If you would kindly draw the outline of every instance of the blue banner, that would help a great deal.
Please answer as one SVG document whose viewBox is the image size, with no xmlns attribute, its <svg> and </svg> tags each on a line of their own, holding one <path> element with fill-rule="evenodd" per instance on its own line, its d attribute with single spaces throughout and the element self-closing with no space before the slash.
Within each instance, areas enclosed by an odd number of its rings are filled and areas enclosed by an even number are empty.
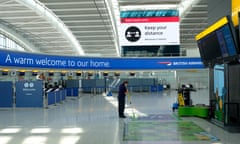
<svg viewBox="0 0 240 144">
<path fill-rule="evenodd" d="M 0 60 L 0 66 L 24 67 L 25 68 L 39 68 L 62 69 L 70 69 L 93 70 L 142 70 L 175 69 L 195 69 L 204 68 L 202 63 L 201 58 L 108 58 L 86 57 L 80 57 L 62 56 L 48 55 L 29 53 L 16 52 L 4 50 L 0 50 L 1 59 Z"/>
</svg>

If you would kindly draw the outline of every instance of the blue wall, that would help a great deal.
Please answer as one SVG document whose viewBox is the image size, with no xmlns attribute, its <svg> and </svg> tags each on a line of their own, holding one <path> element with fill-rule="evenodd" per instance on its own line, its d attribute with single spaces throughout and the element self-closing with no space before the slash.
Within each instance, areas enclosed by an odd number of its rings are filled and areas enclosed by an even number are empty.
<svg viewBox="0 0 240 144">
<path fill-rule="evenodd" d="M 8 82 L 7 81 L 3 82 L 0 82 L 0 107 L 12 107 L 13 105 L 13 86 L 12 82 Z"/>
</svg>

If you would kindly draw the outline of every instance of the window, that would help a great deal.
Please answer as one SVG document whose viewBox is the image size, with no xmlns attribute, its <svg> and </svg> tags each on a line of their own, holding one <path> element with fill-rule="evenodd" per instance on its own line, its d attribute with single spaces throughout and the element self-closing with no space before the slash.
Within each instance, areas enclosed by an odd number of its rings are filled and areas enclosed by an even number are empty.
<svg viewBox="0 0 240 144">
<path fill-rule="evenodd" d="M 21 51 L 25 51 L 25 49 L 20 45 L 16 43 L 18 42 L 16 42 L 10 38 L 9 38 L 2 34 L 0 34 L 0 48 L 3 49 L 8 49 Z"/>
</svg>

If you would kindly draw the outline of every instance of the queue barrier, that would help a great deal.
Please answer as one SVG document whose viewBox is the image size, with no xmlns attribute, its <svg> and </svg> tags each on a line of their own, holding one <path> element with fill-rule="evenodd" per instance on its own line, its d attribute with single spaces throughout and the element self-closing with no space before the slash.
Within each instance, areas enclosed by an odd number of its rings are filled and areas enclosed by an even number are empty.
<svg viewBox="0 0 240 144">
<path fill-rule="evenodd" d="M 149 92 L 149 87 L 151 86 L 147 85 L 141 85 L 140 88 L 140 92 Z"/>
<path fill-rule="evenodd" d="M 71 88 L 66 88 L 67 92 L 67 96 L 72 97 L 79 97 L 79 88 L 78 87 L 75 87 Z"/>
<path fill-rule="evenodd" d="M 47 99 L 48 105 L 51 105 L 56 103 L 55 100 L 55 92 L 51 92 L 47 93 Z"/>
<path fill-rule="evenodd" d="M 157 84 L 159 85 L 137 85 L 129 86 L 132 91 L 137 92 L 159 92 L 163 91 L 163 85 Z"/>
<path fill-rule="evenodd" d="M 92 87 L 88 86 L 84 86 L 86 87 L 81 87 L 82 92 L 85 93 L 91 93 L 92 91 Z"/>
<path fill-rule="evenodd" d="M 153 92 L 158 92 L 163 91 L 163 85 L 159 85 L 161 84 L 157 85 L 151 85 L 150 87 L 150 91 Z"/>
<path fill-rule="evenodd" d="M 66 89 L 63 89 L 61 90 L 49 92 L 47 94 L 47 106 L 51 105 L 55 105 L 59 103 L 62 103 L 65 99 L 66 101 Z"/>
<path fill-rule="evenodd" d="M 134 85 L 130 84 L 132 85 L 128 85 L 129 90 L 132 92 L 158 92 L 163 91 L 163 85 L 159 84 L 157 85 L 141 84 Z M 80 87 L 80 89 L 82 93 L 86 93 L 97 94 L 105 92 L 105 88 L 107 90 L 109 90 L 110 88 L 111 92 L 118 92 L 118 86 L 113 87 L 97 86 L 93 85 L 91 86 L 84 86 Z M 71 96 L 72 96 L 74 92 L 73 88 L 67 88 L 68 90 L 68 94 L 66 95 Z M 76 90 L 75 90 L 76 92 L 78 91 Z"/>
<path fill-rule="evenodd" d="M 94 94 L 99 94 L 105 92 L 105 87 L 103 86 L 97 86 L 93 89 L 95 89 L 94 92 Z M 106 89 L 107 89 L 107 88 L 106 87 Z"/>
<path fill-rule="evenodd" d="M 82 93 L 89 93 L 94 94 L 92 95 L 99 94 L 105 92 L 105 87 L 103 86 L 98 86 L 94 87 L 86 86 L 87 87 L 82 87 L 80 88 Z"/>
<path fill-rule="evenodd" d="M 128 86 L 129 90 L 129 91 L 134 92 L 159 92 L 163 91 L 163 85 L 130 85 Z M 116 87 L 112 89 L 112 92 L 118 92 L 118 87 Z"/>
</svg>

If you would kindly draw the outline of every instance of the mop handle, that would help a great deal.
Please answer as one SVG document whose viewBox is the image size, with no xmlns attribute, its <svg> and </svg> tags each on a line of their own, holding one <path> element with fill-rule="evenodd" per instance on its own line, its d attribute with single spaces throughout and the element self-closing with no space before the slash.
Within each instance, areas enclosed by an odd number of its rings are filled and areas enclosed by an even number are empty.
<svg viewBox="0 0 240 144">
<path fill-rule="evenodd" d="M 127 94 L 129 104 L 131 104 L 131 96 L 129 92 Z"/>
</svg>

